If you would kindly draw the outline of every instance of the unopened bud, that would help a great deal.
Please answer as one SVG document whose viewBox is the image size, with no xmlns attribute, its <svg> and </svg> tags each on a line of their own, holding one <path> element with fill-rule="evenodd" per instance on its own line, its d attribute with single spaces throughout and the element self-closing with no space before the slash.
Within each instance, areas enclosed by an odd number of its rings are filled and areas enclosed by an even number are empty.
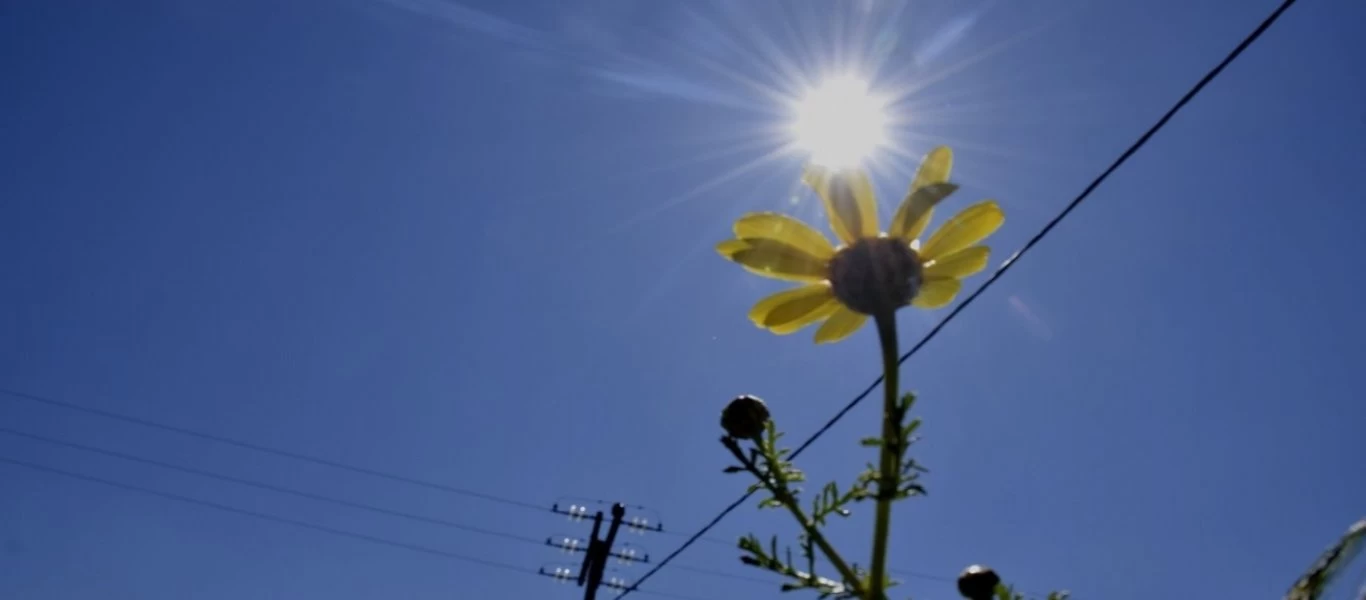
<svg viewBox="0 0 1366 600">
<path fill-rule="evenodd" d="M 729 436 L 740 439 L 750 439 L 757 438 L 763 433 L 770 418 L 770 414 L 764 402 L 755 396 L 747 395 L 741 395 L 730 402 L 722 412 L 721 425 Z"/>
<path fill-rule="evenodd" d="M 963 597 L 972 600 L 991 600 L 996 588 L 1001 582 L 1000 578 L 991 568 L 981 565 L 972 565 L 965 569 L 958 578 L 957 583 L 958 590 Z"/>
</svg>

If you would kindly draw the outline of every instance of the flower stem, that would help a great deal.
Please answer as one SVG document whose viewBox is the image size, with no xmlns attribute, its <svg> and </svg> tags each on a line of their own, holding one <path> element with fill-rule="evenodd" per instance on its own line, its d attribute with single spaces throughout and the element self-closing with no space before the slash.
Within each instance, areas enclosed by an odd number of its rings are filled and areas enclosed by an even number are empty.
<svg viewBox="0 0 1366 600">
<path fill-rule="evenodd" d="M 826 558 L 840 574 L 845 583 L 855 594 L 859 593 L 861 586 L 856 573 L 824 536 L 820 529 L 806 514 L 790 490 L 790 484 L 780 462 L 766 455 L 767 469 L 762 470 L 747 456 L 733 439 L 728 438 L 722 441 L 732 453 L 744 466 L 792 515 L 809 538 L 819 547 Z M 776 452 L 776 448 L 768 449 Z"/>
<path fill-rule="evenodd" d="M 882 353 L 884 376 L 884 397 L 882 439 L 880 455 L 880 474 L 878 485 L 874 537 L 871 562 L 868 600 L 885 600 L 886 562 L 892 503 L 896 496 L 900 483 L 901 459 L 898 399 L 899 354 L 896 325 L 894 313 L 888 312 L 875 316 Z"/>
<path fill-rule="evenodd" d="M 846 585 L 851 586 L 856 593 L 859 587 L 859 581 L 856 574 L 834 547 L 830 544 L 821 531 L 805 513 L 795 498 L 789 491 L 788 483 L 783 476 L 775 474 L 781 469 L 772 469 L 778 481 L 776 485 L 768 485 L 770 491 L 792 514 L 806 534 L 822 551 L 830 562 L 841 575 Z"/>
</svg>

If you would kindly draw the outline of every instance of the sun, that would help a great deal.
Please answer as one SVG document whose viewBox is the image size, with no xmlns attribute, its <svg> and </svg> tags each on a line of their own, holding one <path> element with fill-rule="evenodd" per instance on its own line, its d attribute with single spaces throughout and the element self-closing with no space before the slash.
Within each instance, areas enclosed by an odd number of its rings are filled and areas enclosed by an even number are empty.
<svg viewBox="0 0 1366 600">
<path fill-rule="evenodd" d="M 845 168 L 857 166 L 872 157 L 875 151 L 887 143 L 887 128 L 886 101 L 871 92 L 867 83 L 855 77 L 842 76 L 829 79 L 809 91 L 806 96 L 795 103 L 791 130 L 797 149 L 808 154 L 813 163 L 830 168 Z"/>
</svg>

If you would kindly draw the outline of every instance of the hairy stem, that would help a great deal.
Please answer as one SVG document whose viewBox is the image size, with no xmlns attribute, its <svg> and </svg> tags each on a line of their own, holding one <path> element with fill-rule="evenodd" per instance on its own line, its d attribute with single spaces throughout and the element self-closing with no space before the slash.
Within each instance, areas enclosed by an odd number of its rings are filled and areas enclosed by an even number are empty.
<svg viewBox="0 0 1366 600">
<path fill-rule="evenodd" d="M 829 542 L 821 532 L 817 525 L 807 516 L 795 497 L 790 491 L 789 482 L 778 461 L 773 457 L 764 457 L 768 464 L 767 474 L 761 471 L 758 466 L 745 455 L 738 445 L 731 441 L 727 446 L 748 471 L 782 504 L 786 507 L 809 538 L 819 547 L 826 558 L 841 575 L 846 585 L 850 586 L 855 594 L 859 593 L 861 586 L 856 573 Z M 777 452 L 776 448 L 768 448 L 772 452 Z"/>
<path fill-rule="evenodd" d="M 882 353 L 884 376 L 884 397 L 882 439 L 879 464 L 880 470 L 876 500 L 876 514 L 872 555 L 870 563 L 870 576 L 868 600 L 885 600 L 886 563 L 892 503 L 896 496 L 900 482 L 901 461 L 902 457 L 899 446 L 900 428 L 897 405 L 899 390 L 899 354 L 896 325 L 894 313 L 889 312 L 875 316 Z"/>
</svg>

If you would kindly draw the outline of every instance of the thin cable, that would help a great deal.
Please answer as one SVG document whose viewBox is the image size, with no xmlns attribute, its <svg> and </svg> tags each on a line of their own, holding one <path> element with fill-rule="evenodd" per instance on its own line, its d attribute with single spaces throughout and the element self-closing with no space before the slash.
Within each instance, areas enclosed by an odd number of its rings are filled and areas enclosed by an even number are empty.
<svg viewBox="0 0 1366 600">
<path fill-rule="evenodd" d="M 546 540 L 488 529 L 447 520 L 400 511 L 291 488 L 170 463 L 98 447 L 58 439 L 8 428 L 0 427 L 0 433 L 53 445 L 175 471 L 293 496 L 428 524 L 436 525 L 468 532 L 542 546 L 546 545 Z"/>
<path fill-rule="evenodd" d="M 89 445 L 63 440 L 4 427 L 0 427 L 0 434 L 21 438 L 66 448 L 213 479 L 245 486 L 395 517 L 417 522 L 442 526 L 459 530 L 541 546 L 547 546 L 546 539 L 525 536 L 467 525 L 460 523 L 333 497 L 180 465 Z M 752 577 L 699 567 L 684 565 L 673 565 L 677 569 L 715 577 L 771 584 L 771 580 Z"/>
<path fill-rule="evenodd" d="M 642 593 L 646 593 L 650 595 L 677 600 L 710 600 L 694 596 L 683 595 L 671 592 L 665 592 L 653 590 L 650 590 Z"/>
<path fill-rule="evenodd" d="M 1297 0 L 1285 0 L 1273 11 L 1222 60 L 1210 70 L 1114 161 L 1096 177 L 1050 221 L 961 302 L 957 305 L 908 351 L 899 358 L 897 365 L 903 364 L 942 331 L 944 327 L 977 299 L 1069 215 L 1121 166 L 1125 163 L 1228 66 L 1267 31 Z M 650 570 L 614 600 L 620 600 L 624 598 L 698 540 L 728 515 L 746 501 L 755 492 L 748 492 L 727 507 Z M 794 459 L 828 431 L 882 383 L 884 377 L 880 375 L 791 453 L 790 458 Z"/>
<path fill-rule="evenodd" d="M 698 541 L 727 546 L 733 548 L 737 546 L 737 540 L 729 540 L 721 538 L 706 536 L 699 539 Z M 668 530 L 655 532 L 664 535 L 688 538 L 690 534 Z"/>
<path fill-rule="evenodd" d="M 250 517 L 374 543 L 442 557 L 492 568 L 524 573 L 537 574 L 535 570 L 419 545 L 411 544 L 274 515 L 166 492 L 20 460 L 0 456 L 0 463 L 14 465 L 125 490 Z"/>
<path fill-rule="evenodd" d="M 768 579 L 752 576 L 728 573 L 702 568 L 685 565 L 674 565 L 675 570 L 685 571 L 700 574 L 741 581 L 751 582 L 772 585 L 776 581 L 773 579 Z"/>
<path fill-rule="evenodd" d="M 0 388 L 0 395 L 8 396 L 142 426 L 206 440 L 337 469 L 440 491 L 543 512 L 549 512 L 544 506 L 487 493 L 451 486 L 431 481 L 391 473 L 243 441 L 166 424 L 33 394 Z"/>
<path fill-rule="evenodd" d="M 88 482 L 100 484 L 124 490 L 235 514 L 377 544 L 474 564 L 490 568 L 537 576 L 541 575 L 538 571 L 519 566 L 443 550 L 330 527 L 200 499 L 162 491 L 30 462 L 0 456 L 0 464 L 8 464 Z M 706 600 L 701 598 L 651 590 L 636 590 L 641 593 L 679 600 Z"/>
</svg>

